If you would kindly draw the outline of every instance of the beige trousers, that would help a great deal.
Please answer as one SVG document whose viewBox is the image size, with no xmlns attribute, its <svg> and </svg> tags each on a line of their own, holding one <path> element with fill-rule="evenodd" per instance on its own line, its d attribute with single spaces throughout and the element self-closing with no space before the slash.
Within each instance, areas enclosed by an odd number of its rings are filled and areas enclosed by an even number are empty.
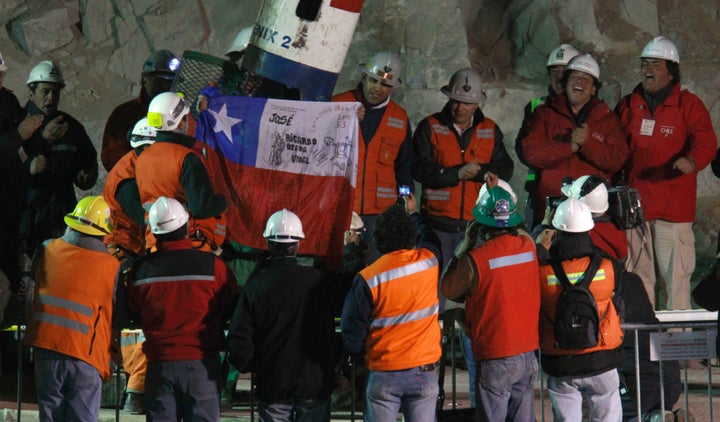
<svg viewBox="0 0 720 422">
<path fill-rule="evenodd" d="M 694 235 L 692 229 L 692 223 L 676 223 L 659 220 L 646 221 L 643 226 L 627 231 L 629 247 L 629 255 L 625 266 L 628 270 L 634 272 L 641 277 L 651 302 L 656 310 L 691 309 L 691 301 L 690 280 L 695 267 L 695 256 Z"/>
</svg>

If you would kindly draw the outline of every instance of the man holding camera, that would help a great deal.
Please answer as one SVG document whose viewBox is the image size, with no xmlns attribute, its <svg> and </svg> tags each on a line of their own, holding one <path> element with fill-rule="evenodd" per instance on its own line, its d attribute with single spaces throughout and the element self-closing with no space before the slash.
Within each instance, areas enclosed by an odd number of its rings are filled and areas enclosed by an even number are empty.
<svg viewBox="0 0 720 422">
<path fill-rule="evenodd" d="M 463 238 L 467 222 L 473 219 L 472 212 L 485 176 L 489 173 L 504 180 L 510 180 L 514 165 L 504 146 L 502 132 L 495 122 L 484 115 L 481 108 L 486 99 L 480 75 L 470 68 L 457 70 L 448 84 L 440 89 L 449 99 L 442 111 L 427 117 L 418 124 L 413 141 L 414 147 L 413 178 L 422 184 L 422 215 L 441 240 L 443 256 L 447 262 L 452 255 L 456 246 Z M 444 305 L 441 299 L 441 310 Z"/>
</svg>

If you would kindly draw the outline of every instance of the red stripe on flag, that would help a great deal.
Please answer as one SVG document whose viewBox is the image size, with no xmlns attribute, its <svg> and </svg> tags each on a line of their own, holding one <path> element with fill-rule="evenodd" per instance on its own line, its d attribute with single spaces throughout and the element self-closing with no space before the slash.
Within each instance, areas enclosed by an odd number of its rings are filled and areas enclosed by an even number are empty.
<svg viewBox="0 0 720 422">
<path fill-rule="evenodd" d="M 360 13 L 363 6 L 364 0 L 331 0 L 330 7 L 339 9 L 347 11 L 353 13 Z"/>
<path fill-rule="evenodd" d="M 224 195 L 228 203 L 226 214 L 228 227 L 227 238 L 240 244 L 260 249 L 267 249 L 266 241 L 262 236 L 267 220 L 272 213 L 285 208 L 297 214 L 302 221 L 305 238 L 299 245 L 299 254 L 323 256 L 331 267 L 339 267 L 342 262 L 344 232 L 349 227 L 352 210 L 354 190 L 346 178 L 339 176 L 332 177 L 296 174 L 235 164 L 224 159 L 220 153 L 206 144 L 205 162 L 216 191 Z"/>
</svg>

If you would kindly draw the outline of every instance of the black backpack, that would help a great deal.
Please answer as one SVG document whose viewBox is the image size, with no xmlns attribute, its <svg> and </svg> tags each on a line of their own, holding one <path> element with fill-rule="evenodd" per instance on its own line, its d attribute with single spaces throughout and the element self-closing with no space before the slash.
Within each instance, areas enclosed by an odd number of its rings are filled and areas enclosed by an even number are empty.
<svg viewBox="0 0 720 422">
<path fill-rule="evenodd" d="M 599 338 L 599 324 L 604 316 L 600 317 L 598 313 L 597 303 L 589 287 L 600 265 L 602 258 L 599 254 L 594 254 L 587 269 L 581 279 L 574 285 L 570 283 L 560 261 L 549 261 L 563 289 L 557 302 L 554 329 L 557 348 L 573 350 L 590 348 L 597 345 Z"/>
</svg>

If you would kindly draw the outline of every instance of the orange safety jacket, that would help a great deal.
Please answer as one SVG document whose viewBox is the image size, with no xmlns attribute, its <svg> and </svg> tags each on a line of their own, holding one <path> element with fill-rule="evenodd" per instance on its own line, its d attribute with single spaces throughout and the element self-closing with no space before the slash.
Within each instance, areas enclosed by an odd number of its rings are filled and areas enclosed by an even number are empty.
<svg viewBox="0 0 720 422">
<path fill-rule="evenodd" d="M 86 362 L 96 368 L 104 382 L 109 381 L 111 374 L 110 365 L 111 323 L 115 278 L 120 263 L 110 254 L 78 247 L 60 238 L 47 241 L 35 276 L 35 294 L 31 319 L 28 324 L 25 341 L 27 345 L 42 348 L 64 354 Z"/>
<path fill-rule="evenodd" d="M 394 171 L 395 161 L 406 135 L 408 118 L 406 110 L 390 99 L 376 133 L 370 141 L 366 143 L 358 127 L 358 169 L 356 185 L 356 191 L 353 210 L 360 215 L 371 214 L 380 214 L 396 202 L 398 193 L 395 170 Z M 353 90 L 333 96 L 333 101 L 340 102 L 357 102 Z"/>
<path fill-rule="evenodd" d="M 442 124 L 433 116 L 428 116 L 428 120 L 431 132 L 430 141 L 432 145 L 434 160 L 440 165 L 447 167 L 461 166 L 474 160 L 481 164 L 490 162 L 495 143 L 494 138 L 495 122 L 486 117 L 478 125 L 473 127 L 473 135 L 466 150 L 461 150 L 455 133 L 447 126 Z M 476 202 L 482 183 L 469 180 L 459 180 L 456 186 L 441 188 L 423 188 L 422 201 L 422 208 L 427 214 L 468 221 L 473 219 L 472 210 Z"/>
<path fill-rule="evenodd" d="M 184 188 L 180 182 L 183 163 L 187 155 L 196 153 L 194 151 L 184 146 L 168 142 L 156 142 L 142 152 L 143 163 L 152 163 L 152 165 L 144 165 L 137 167 L 137 182 L 143 207 L 147 210 L 161 196 L 175 199 L 186 205 L 187 201 Z M 220 216 L 201 219 L 195 219 L 192 215 L 188 224 L 191 240 L 199 233 L 207 239 L 207 243 L 200 243 L 198 248 L 202 250 L 212 250 L 221 245 L 225 238 L 227 225 L 224 213 Z M 147 249 L 155 246 L 156 242 L 150 230 L 146 214 L 146 233 L 145 240 Z"/>
<path fill-rule="evenodd" d="M 467 297 L 466 306 L 469 333 L 473 345 L 472 349 L 476 360 L 486 360 L 514 356 L 539 349 L 538 323 L 540 307 L 540 289 L 538 279 L 538 264 L 535 252 L 535 244 L 529 236 L 508 234 L 491 239 L 481 246 L 470 251 L 469 255 L 474 261 L 479 279 L 475 290 Z"/>
<path fill-rule="evenodd" d="M 368 285 L 372 295 L 373 307 L 368 335 L 365 342 L 365 359 L 370 370 L 385 371 L 402 370 L 437 362 L 441 355 L 441 334 L 438 319 L 438 311 L 439 307 L 437 290 L 439 274 L 439 264 L 434 254 L 426 248 L 398 250 L 384 255 L 359 273 Z"/>
<path fill-rule="evenodd" d="M 599 340 L 597 345 L 591 348 L 574 350 L 559 349 L 555 344 L 554 324 L 557 302 L 563 289 L 550 264 L 540 265 L 541 304 L 540 327 L 540 338 L 542 354 L 551 355 L 577 355 L 606 350 L 613 350 L 621 346 L 623 338 L 620 318 L 612 301 L 615 285 L 615 273 L 613 265 L 610 260 L 604 258 L 589 287 L 597 303 L 599 321 Z M 584 257 L 561 262 L 563 267 L 570 282 L 574 284 L 583 276 L 590 262 L 590 257 Z"/>
<path fill-rule="evenodd" d="M 117 244 L 127 250 L 139 255 L 143 253 L 145 249 L 145 228 L 139 225 L 129 217 L 123 209 L 116 197 L 118 188 L 121 182 L 126 180 L 135 178 L 135 163 L 137 159 L 137 155 L 135 151 L 130 151 L 121 158 L 112 168 L 108 174 L 103 191 L 103 196 L 110 209 L 110 221 L 114 229 L 111 233 L 106 236 L 104 242 L 106 245 Z"/>
</svg>

